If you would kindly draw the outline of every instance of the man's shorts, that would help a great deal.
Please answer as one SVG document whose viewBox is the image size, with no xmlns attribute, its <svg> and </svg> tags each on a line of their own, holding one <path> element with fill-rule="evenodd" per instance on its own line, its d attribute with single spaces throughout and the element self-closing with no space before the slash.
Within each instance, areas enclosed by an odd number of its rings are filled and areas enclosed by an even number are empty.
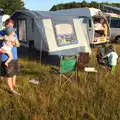
<svg viewBox="0 0 120 120">
<path fill-rule="evenodd" d="M 8 64 L 8 68 L 5 64 L 5 62 L 1 62 L 0 73 L 1 76 L 6 77 L 13 77 L 15 74 L 16 76 L 16 74 L 18 71 L 18 60 L 14 60 L 10 61 L 10 63 Z"/>
</svg>

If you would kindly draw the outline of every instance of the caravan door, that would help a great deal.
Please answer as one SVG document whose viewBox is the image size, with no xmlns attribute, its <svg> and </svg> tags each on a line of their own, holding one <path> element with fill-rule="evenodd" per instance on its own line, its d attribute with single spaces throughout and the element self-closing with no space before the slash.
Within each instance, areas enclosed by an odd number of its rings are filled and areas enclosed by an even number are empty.
<svg viewBox="0 0 120 120">
<path fill-rule="evenodd" d="M 81 16 L 83 17 L 80 16 L 79 18 L 81 23 L 85 26 L 83 27 L 86 27 L 88 31 L 87 31 L 89 39 L 89 43 L 92 44 L 94 37 L 94 32 L 93 25 L 92 18 Z"/>
</svg>

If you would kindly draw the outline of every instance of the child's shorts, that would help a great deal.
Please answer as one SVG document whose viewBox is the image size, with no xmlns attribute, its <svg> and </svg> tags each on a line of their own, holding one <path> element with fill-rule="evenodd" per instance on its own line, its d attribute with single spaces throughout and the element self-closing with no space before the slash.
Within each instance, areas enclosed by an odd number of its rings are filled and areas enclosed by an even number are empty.
<svg viewBox="0 0 120 120">
<path fill-rule="evenodd" d="M 11 51 L 13 49 L 10 47 L 4 46 L 0 48 L 6 51 Z"/>
</svg>

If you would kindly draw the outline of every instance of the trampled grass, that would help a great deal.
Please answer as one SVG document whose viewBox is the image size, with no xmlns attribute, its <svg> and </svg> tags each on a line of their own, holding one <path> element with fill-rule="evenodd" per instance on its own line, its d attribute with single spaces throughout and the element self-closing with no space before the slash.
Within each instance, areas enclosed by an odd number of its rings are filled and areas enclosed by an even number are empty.
<svg viewBox="0 0 120 120">
<path fill-rule="evenodd" d="M 9 94 L 7 85 L 5 80 L 1 81 L 0 88 L 0 119 L 3 120 L 120 120 L 120 71 L 120 66 L 118 63 L 116 70 L 115 75 L 114 75 L 110 73 L 106 74 L 106 72 L 103 68 L 99 69 L 98 78 L 99 81 L 96 81 L 95 76 L 94 74 L 89 74 L 86 81 L 85 81 L 83 73 L 80 73 L 80 82 L 78 83 L 75 82 L 66 84 L 62 89 L 59 83 L 59 76 L 55 74 L 51 73 L 51 69 L 49 68 L 52 66 L 39 65 L 39 63 L 38 62 L 30 61 L 27 59 L 20 59 L 19 63 L 22 65 L 21 70 L 18 75 L 17 80 L 17 84 L 23 87 L 19 88 L 16 89 L 22 94 L 20 96 L 14 95 Z M 93 56 L 91 61 L 91 65 L 92 65 L 97 68 L 98 68 L 98 64 L 96 63 L 95 54 L 96 50 L 93 50 Z M 29 80 L 33 78 L 37 78 L 40 83 L 39 85 L 36 85 L 29 83 Z M 116 44 L 118 54 L 120 55 L 120 46 Z"/>
</svg>

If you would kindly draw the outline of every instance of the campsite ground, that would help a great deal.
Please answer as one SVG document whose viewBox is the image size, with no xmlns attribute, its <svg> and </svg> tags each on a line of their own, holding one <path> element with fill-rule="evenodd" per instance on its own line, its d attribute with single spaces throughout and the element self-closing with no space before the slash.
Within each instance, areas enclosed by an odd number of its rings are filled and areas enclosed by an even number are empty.
<svg viewBox="0 0 120 120">
<path fill-rule="evenodd" d="M 105 70 L 101 68 L 98 73 L 99 83 L 95 80 L 94 74 L 89 74 L 87 81 L 85 81 L 83 73 L 80 73 L 80 77 L 81 79 L 79 84 L 70 84 L 72 83 L 67 84 L 61 89 L 60 85 L 59 84 L 59 76 L 57 75 L 52 74 L 50 71 L 51 66 L 46 66 L 44 65 L 40 66 L 38 62 L 28 60 L 28 58 L 24 58 L 19 61 L 20 65 L 22 65 L 21 70 L 18 75 L 18 77 L 17 81 L 18 85 L 23 86 L 20 88 L 16 88 L 21 92 L 21 96 L 13 95 L 9 94 L 7 84 L 6 86 L 6 81 L 1 81 L 0 88 L 0 119 L 3 120 L 85 120 L 83 119 L 90 120 L 104 120 L 120 120 L 120 74 L 119 69 L 120 71 L 120 66 L 118 63 L 117 69 L 115 73 L 115 77 L 113 74 L 109 73 L 105 76 L 106 72 Z M 96 49 L 93 49 L 93 56 L 91 62 L 91 64 L 97 68 L 98 66 L 95 59 Z M 28 80 L 32 78 L 37 78 L 40 83 L 39 85 L 30 84 Z M 118 54 L 120 55 L 120 45 L 116 45 Z"/>
</svg>

